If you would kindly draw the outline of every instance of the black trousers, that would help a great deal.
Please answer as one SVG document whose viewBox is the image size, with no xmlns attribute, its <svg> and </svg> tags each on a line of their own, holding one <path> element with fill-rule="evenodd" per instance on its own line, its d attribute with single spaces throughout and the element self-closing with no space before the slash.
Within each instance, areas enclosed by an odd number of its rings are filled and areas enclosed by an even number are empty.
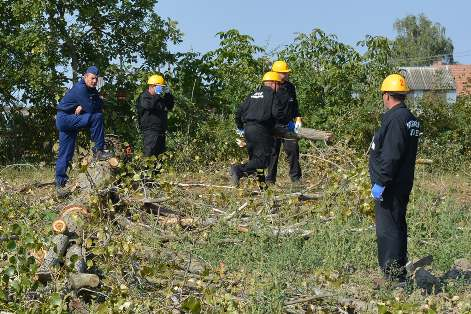
<svg viewBox="0 0 471 314">
<path fill-rule="evenodd" d="M 165 152 L 166 148 L 166 131 L 149 130 L 145 130 L 141 133 L 143 133 L 143 150 L 144 156 L 148 157 L 153 156 L 157 156 Z"/>
<path fill-rule="evenodd" d="M 267 168 L 269 163 L 273 144 L 273 136 L 270 128 L 259 124 L 248 124 L 244 127 L 249 159 L 247 163 L 236 166 L 240 176 L 246 176 L 257 173 L 260 175 L 261 170 Z"/>
<path fill-rule="evenodd" d="M 278 138 L 274 140 L 271 157 L 269 164 L 266 180 L 272 182 L 276 182 L 277 170 L 279 156 L 282 144 L 288 160 L 289 164 L 289 174 L 292 182 L 299 181 L 302 175 L 299 160 L 299 146 L 297 140 L 279 139 Z"/>
<path fill-rule="evenodd" d="M 407 262 L 407 234 L 406 211 L 410 193 L 411 192 L 389 191 L 387 187 L 383 195 L 383 201 L 376 201 L 375 212 L 376 230 L 378 253 L 378 259 L 379 265 L 387 278 L 394 280 L 404 280 L 406 273 L 405 266 Z"/>
</svg>

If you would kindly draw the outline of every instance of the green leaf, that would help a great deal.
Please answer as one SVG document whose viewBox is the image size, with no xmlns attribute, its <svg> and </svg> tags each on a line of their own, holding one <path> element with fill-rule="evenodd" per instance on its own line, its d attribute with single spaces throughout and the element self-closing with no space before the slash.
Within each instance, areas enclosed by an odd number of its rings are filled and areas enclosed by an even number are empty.
<svg viewBox="0 0 471 314">
<path fill-rule="evenodd" d="M 11 233 L 14 235 L 20 235 L 22 230 L 20 226 L 21 225 L 19 225 L 15 223 L 11 227 Z"/>
<path fill-rule="evenodd" d="M 7 268 L 4 273 L 7 277 L 12 278 L 15 274 L 16 271 L 14 267 L 11 266 Z"/>
<path fill-rule="evenodd" d="M 189 296 L 188 298 L 183 301 L 182 306 L 182 310 L 193 314 L 197 314 L 201 313 L 201 301 L 193 296 Z"/>
<path fill-rule="evenodd" d="M 10 241 L 9 240 L 7 244 L 7 248 L 9 251 L 13 251 L 16 250 L 17 247 L 16 242 L 17 241 L 11 240 Z"/>
<path fill-rule="evenodd" d="M 62 305 L 62 299 L 59 293 L 53 293 L 50 298 L 50 304 L 58 307 Z"/>
</svg>

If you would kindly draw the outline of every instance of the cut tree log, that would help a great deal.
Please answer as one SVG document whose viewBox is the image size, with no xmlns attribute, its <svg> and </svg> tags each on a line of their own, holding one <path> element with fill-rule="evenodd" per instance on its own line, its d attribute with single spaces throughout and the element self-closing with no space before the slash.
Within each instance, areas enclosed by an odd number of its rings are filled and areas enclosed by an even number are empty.
<svg viewBox="0 0 471 314">
<path fill-rule="evenodd" d="M 59 233 L 62 234 L 66 232 L 67 228 L 67 226 L 64 220 L 60 219 L 58 219 L 54 221 L 52 225 L 52 228 L 55 233 Z"/>
<path fill-rule="evenodd" d="M 305 139 L 313 141 L 324 141 L 329 142 L 333 140 L 334 136 L 332 132 L 317 130 L 309 128 L 301 128 L 297 133 L 289 131 L 286 127 L 277 126 L 274 130 L 273 136 L 286 139 Z"/>
<path fill-rule="evenodd" d="M 65 259 L 66 261 L 66 266 L 71 267 L 75 272 L 80 273 L 84 273 L 86 270 L 86 266 L 83 252 L 82 247 L 76 244 L 75 244 L 70 246 L 70 247 L 67 251 Z"/>
<path fill-rule="evenodd" d="M 44 259 L 43 263 L 39 268 L 37 273 L 39 281 L 44 282 L 50 281 L 52 279 L 51 268 L 54 266 L 59 264 L 66 251 L 67 247 L 69 243 L 69 236 L 62 234 L 56 234 L 52 239 L 52 246 L 47 253 Z"/>
<path fill-rule="evenodd" d="M 116 169 L 119 165 L 119 159 L 115 157 L 113 157 L 108 160 L 108 164 L 112 167 L 110 168 Z"/>
<path fill-rule="evenodd" d="M 69 205 L 64 208 L 61 213 L 60 219 L 66 224 L 67 234 L 71 237 L 78 237 L 82 235 L 83 227 L 86 223 L 86 219 L 88 216 L 88 210 L 84 207 L 80 205 Z"/>
<path fill-rule="evenodd" d="M 99 189 L 104 187 L 112 181 L 113 175 L 113 169 L 108 161 L 98 161 L 89 165 L 85 170 L 85 171 L 79 174 L 76 183 L 77 188 L 79 189 L 82 196 L 86 195 L 98 188 Z M 77 201 L 77 203 L 84 203 L 81 201 Z M 80 198 L 77 199 L 81 200 Z"/>
<path fill-rule="evenodd" d="M 91 288 L 95 288 L 100 284 L 100 280 L 98 276 L 94 274 L 82 273 L 73 273 L 69 275 L 69 282 L 71 287 L 76 290 L 87 287 Z"/>
</svg>

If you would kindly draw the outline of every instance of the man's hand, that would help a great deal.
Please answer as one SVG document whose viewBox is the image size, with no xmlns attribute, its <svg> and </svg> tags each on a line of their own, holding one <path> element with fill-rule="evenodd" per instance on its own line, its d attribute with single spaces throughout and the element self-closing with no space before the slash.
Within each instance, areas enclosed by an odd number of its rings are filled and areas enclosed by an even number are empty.
<svg viewBox="0 0 471 314">
<path fill-rule="evenodd" d="M 159 85 L 158 84 L 155 88 L 155 93 L 159 95 L 163 94 L 163 86 Z"/>
<path fill-rule="evenodd" d="M 386 188 L 382 186 L 377 184 L 374 184 L 371 191 L 371 195 L 374 199 L 378 201 L 382 201 L 383 199 L 382 195 L 385 189 Z"/>
<path fill-rule="evenodd" d="M 83 110 L 82 106 L 79 105 L 75 110 L 75 115 L 80 115 Z"/>
</svg>

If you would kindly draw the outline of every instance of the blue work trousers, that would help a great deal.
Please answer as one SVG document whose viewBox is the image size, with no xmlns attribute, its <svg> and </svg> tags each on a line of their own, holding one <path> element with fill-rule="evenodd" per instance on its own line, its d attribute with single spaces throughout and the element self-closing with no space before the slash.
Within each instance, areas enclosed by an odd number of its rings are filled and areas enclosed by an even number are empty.
<svg viewBox="0 0 471 314">
<path fill-rule="evenodd" d="M 69 164 L 73 157 L 77 134 L 80 129 L 90 129 L 91 139 L 95 144 L 94 150 L 102 150 L 104 147 L 104 128 L 103 115 L 101 112 L 93 113 L 85 113 L 78 115 L 72 114 L 68 114 L 59 110 L 56 117 L 56 126 L 59 131 L 59 147 L 58 158 L 56 164 L 56 185 L 63 186 L 68 181 L 67 170 Z"/>
</svg>

